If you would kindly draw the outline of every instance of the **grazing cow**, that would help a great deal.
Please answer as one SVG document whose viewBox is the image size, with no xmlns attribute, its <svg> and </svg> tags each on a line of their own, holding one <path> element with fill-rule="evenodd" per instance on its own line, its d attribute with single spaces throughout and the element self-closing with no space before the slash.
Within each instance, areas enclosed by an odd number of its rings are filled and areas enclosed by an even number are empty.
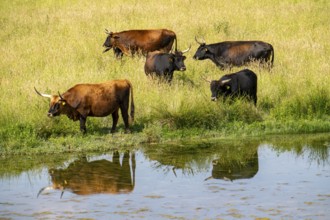
<svg viewBox="0 0 330 220">
<path fill-rule="evenodd" d="M 183 54 L 189 51 L 191 47 L 189 47 L 189 48 L 183 51 L 177 51 L 176 49 L 174 53 L 167 53 L 156 51 L 148 53 L 145 64 L 144 69 L 147 76 L 150 75 L 156 75 L 156 76 L 164 79 L 168 82 L 171 82 L 173 77 L 173 72 L 177 70 L 178 71 L 185 71 L 186 69 L 184 62 L 186 58 Z"/>
<path fill-rule="evenodd" d="M 129 193 L 133 191 L 135 186 L 135 171 L 136 167 L 135 154 L 133 153 L 125 152 L 122 159 L 122 165 L 120 162 L 120 155 L 116 150 L 112 156 L 112 161 L 104 159 L 99 160 L 89 161 L 84 157 L 71 163 L 67 168 L 61 169 L 50 169 L 49 173 L 51 177 L 52 185 L 41 189 L 36 197 L 38 197 L 43 191 L 53 189 L 62 191 L 61 196 L 63 196 L 64 191 L 69 191 L 78 195 L 86 195 L 103 193 L 104 194 L 118 194 Z"/>
<path fill-rule="evenodd" d="M 176 43 L 176 35 L 173 31 L 165 29 L 158 29 L 154 30 L 130 30 L 114 33 L 107 30 L 106 31 L 107 36 L 106 40 L 103 45 L 106 49 L 102 52 L 106 52 L 112 48 L 114 49 L 115 57 L 120 58 L 124 55 L 122 54 L 129 55 L 133 55 L 137 53 L 141 53 L 145 55 L 149 52 L 158 50 L 164 52 L 169 52 L 172 48 L 175 39 Z M 176 44 L 175 47 L 176 50 Z"/>
<path fill-rule="evenodd" d="M 228 41 L 212 44 L 206 45 L 205 41 L 200 42 L 195 38 L 196 42 L 200 45 L 195 54 L 193 58 L 199 60 L 210 59 L 214 63 L 221 69 L 230 68 L 233 66 L 241 66 L 252 61 L 258 61 L 263 64 L 270 63 L 270 67 L 272 67 L 274 59 L 274 50 L 271 44 L 260 41 Z"/>
<path fill-rule="evenodd" d="M 86 131 L 86 120 L 88 116 L 95 117 L 105 117 L 112 113 L 113 123 L 111 133 L 115 132 L 116 127 L 119 117 L 118 113 L 120 108 L 125 126 L 125 131 L 129 133 L 129 117 L 128 113 L 129 105 L 129 97 L 131 91 L 131 110 L 130 115 L 133 122 L 134 118 L 134 111 L 133 88 L 131 84 L 128 80 L 113 80 L 104 83 L 94 84 L 77 84 L 61 95 L 54 95 L 42 94 L 35 89 L 38 94 L 44 97 L 50 98 L 50 108 L 48 112 L 49 117 L 59 116 L 60 114 L 64 114 L 74 121 L 80 120 L 80 130 L 85 133 Z"/>
<path fill-rule="evenodd" d="M 252 71 L 248 69 L 245 69 L 238 72 L 230 74 L 225 75 L 220 78 L 220 80 L 216 80 L 208 81 L 210 84 L 211 94 L 212 92 L 211 99 L 212 101 L 216 101 L 219 96 L 228 97 L 232 97 L 245 96 L 254 102 L 255 106 L 257 102 L 257 78 L 256 74 Z"/>
</svg>

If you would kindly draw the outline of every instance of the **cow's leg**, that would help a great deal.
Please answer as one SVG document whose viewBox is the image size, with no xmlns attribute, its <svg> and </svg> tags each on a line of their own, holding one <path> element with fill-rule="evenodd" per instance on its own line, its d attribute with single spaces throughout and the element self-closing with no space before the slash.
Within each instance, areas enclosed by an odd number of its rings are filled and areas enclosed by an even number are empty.
<svg viewBox="0 0 330 220">
<path fill-rule="evenodd" d="M 130 133 L 129 126 L 129 122 L 128 107 L 128 103 L 124 103 L 120 105 L 121 114 L 125 125 L 125 133 Z"/>
<path fill-rule="evenodd" d="M 87 129 L 86 131 L 86 121 L 87 117 L 82 116 L 81 115 L 79 119 L 80 121 L 80 128 L 81 132 L 86 133 Z"/>
<path fill-rule="evenodd" d="M 168 73 L 166 77 L 168 82 L 168 83 L 172 83 L 171 82 L 173 78 L 173 72 L 169 72 L 171 73 Z"/>
<path fill-rule="evenodd" d="M 119 118 L 119 114 L 118 113 L 119 109 L 116 110 L 116 111 L 112 113 L 113 125 L 112 126 L 111 133 L 114 133 L 116 129 L 117 123 Z"/>
<path fill-rule="evenodd" d="M 128 186 L 125 186 L 130 189 L 133 183 L 131 175 L 130 162 L 129 164 L 130 159 L 130 155 L 129 151 L 126 151 L 124 154 L 122 161 L 121 170 L 121 181 Z"/>
<path fill-rule="evenodd" d="M 116 59 L 122 59 L 123 55 L 123 52 L 118 48 L 114 48 L 114 50 L 113 48 Z"/>
<path fill-rule="evenodd" d="M 117 164 L 115 165 L 120 166 L 120 155 L 118 151 L 114 151 L 112 158 L 113 164 Z"/>
<path fill-rule="evenodd" d="M 257 96 L 253 95 L 253 97 L 254 105 L 257 106 Z"/>
</svg>

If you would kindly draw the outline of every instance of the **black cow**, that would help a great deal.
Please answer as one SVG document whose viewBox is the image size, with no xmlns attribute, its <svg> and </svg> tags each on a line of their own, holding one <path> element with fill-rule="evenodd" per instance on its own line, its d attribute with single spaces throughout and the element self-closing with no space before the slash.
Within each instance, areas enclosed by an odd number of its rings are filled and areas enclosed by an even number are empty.
<svg viewBox="0 0 330 220">
<path fill-rule="evenodd" d="M 185 71 L 186 69 L 184 62 L 186 58 L 183 54 L 189 51 L 191 47 L 189 47 L 189 48 L 183 51 L 179 51 L 175 50 L 175 52 L 165 53 L 157 51 L 152 52 L 148 53 L 146 60 L 145 66 L 144 67 L 146 75 L 156 75 L 156 76 L 164 79 L 168 82 L 171 82 L 173 78 L 173 72 L 177 70 L 178 71 Z"/>
<path fill-rule="evenodd" d="M 197 60 L 201 60 L 210 59 L 214 63 L 221 69 L 230 68 L 233 66 L 241 66 L 247 63 L 254 61 L 258 61 L 262 64 L 270 64 L 266 66 L 272 67 L 274 59 L 274 50 L 271 44 L 260 41 L 228 41 L 212 44 L 206 44 L 204 40 L 200 42 L 195 38 L 196 42 L 200 44 L 193 58 Z"/>
<path fill-rule="evenodd" d="M 225 75 L 220 78 L 220 80 L 216 80 L 208 81 L 210 84 L 211 94 L 212 92 L 211 99 L 212 101 L 216 101 L 219 96 L 228 97 L 234 97 L 245 96 L 254 102 L 255 106 L 257 102 L 257 78 L 256 74 L 252 71 L 248 69 L 245 69 L 238 72 Z"/>
</svg>

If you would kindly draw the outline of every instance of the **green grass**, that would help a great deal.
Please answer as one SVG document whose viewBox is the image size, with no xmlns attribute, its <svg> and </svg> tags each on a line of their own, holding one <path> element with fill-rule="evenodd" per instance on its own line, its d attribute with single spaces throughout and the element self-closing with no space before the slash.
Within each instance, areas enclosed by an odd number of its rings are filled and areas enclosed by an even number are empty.
<svg viewBox="0 0 330 220">
<path fill-rule="evenodd" d="M 257 136 L 270 134 L 330 132 L 330 35 L 329 31 L 330 17 L 330 1 L 291 0 L 279 1 L 187 1 L 107 1 L 13 1 L 3 0 L 0 5 L 0 51 L 2 55 L 0 61 L 0 154 L 25 154 L 100 150 L 122 146 L 134 145 L 146 142 L 165 142 L 182 139 Z M 209 85 L 200 78 L 218 79 L 224 74 L 240 70 L 245 67 L 222 71 L 215 67 L 211 61 L 196 61 L 191 58 L 199 45 L 194 41 L 195 36 L 204 38 L 208 44 L 228 40 L 263 40 L 274 45 L 275 55 L 274 68 L 270 71 L 254 65 L 247 66 L 258 74 L 258 103 L 257 108 L 241 99 L 231 104 L 220 102 L 214 103 L 210 101 Z M 132 134 L 123 135 L 123 123 L 120 117 L 118 132 L 114 135 L 109 134 L 112 122 L 111 117 L 103 118 L 88 118 L 87 126 L 88 134 L 84 136 L 80 134 L 79 123 L 68 120 L 65 116 L 54 119 L 47 118 L 48 101 L 38 96 L 33 90 L 34 86 L 42 92 L 55 94 L 59 91 L 63 92 L 77 83 L 95 83 L 118 78 L 127 78 L 133 83 L 136 108 L 136 118 Z M 106 37 L 104 28 L 114 31 L 133 29 L 166 28 L 176 31 L 179 49 L 186 49 L 191 43 L 192 47 L 186 58 L 187 72 L 175 72 L 172 86 L 150 81 L 143 72 L 144 57 L 137 58 L 124 57 L 122 61 L 115 60 L 112 50 L 102 55 L 102 45 Z"/>
</svg>

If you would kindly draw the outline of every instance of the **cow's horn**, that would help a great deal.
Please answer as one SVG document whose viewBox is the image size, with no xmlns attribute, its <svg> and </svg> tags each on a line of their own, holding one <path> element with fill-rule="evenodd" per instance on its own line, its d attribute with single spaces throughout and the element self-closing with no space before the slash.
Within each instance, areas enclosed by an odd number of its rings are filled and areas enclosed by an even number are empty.
<svg viewBox="0 0 330 220">
<path fill-rule="evenodd" d="M 48 94 L 44 94 L 40 93 L 34 86 L 34 89 L 38 95 L 42 96 L 43 97 L 50 98 L 53 96 Z"/>
<path fill-rule="evenodd" d="M 64 190 L 62 190 L 60 198 L 61 200 L 64 193 Z"/>
<path fill-rule="evenodd" d="M 205 179 L 203 180 L 206 181 L 211 179 L 215 179 L 211 176 Z"/>
<path fill-rule="evenodd" d="M 211 81 L 202 76 L 201 77 L 202 79 L 209 83 L 211 83 Z"/>
<path fill-rule="evenodd" d="M 183 51 L 182 52 L 182 53 L 186 53 L 187 52 L 191 49 L 191 45 L 190 44 L 189 48 Z"/>
<path fill-rule="evenodd" d="M 227 80 L 222 80 L 221 83 L 223 85 L 231 80 L 232 79 L 225 79 Z"/>
<path fill-rule="evenodd" d="M 201 45 L 206 43 L 203 37 L 202 41 L 204 42 L 200 42 L 198 41 L 196 35 L 195 37 L 195 41 L 199 44 Z"/>
<path fill-rule="evenodd" d="M 64 99 L 61 95 L 59 91 L 58 90 L 58 94 L 61 100 L 65 100 Z"/>
<path fill-rule="evenodd" d="M 112 33 L 107 29 L 105 29 L 105 33 L 108 34 Z"/>
<path fill-rule="evenodd" d="M 51 186 L 46 186 L 48 187 L 44 187 L 40 189 L 37 195 L 37 199 L 38 197 L 42 192 L 46 190 L 50 190 L 55 189 Z"/>
</svg>

